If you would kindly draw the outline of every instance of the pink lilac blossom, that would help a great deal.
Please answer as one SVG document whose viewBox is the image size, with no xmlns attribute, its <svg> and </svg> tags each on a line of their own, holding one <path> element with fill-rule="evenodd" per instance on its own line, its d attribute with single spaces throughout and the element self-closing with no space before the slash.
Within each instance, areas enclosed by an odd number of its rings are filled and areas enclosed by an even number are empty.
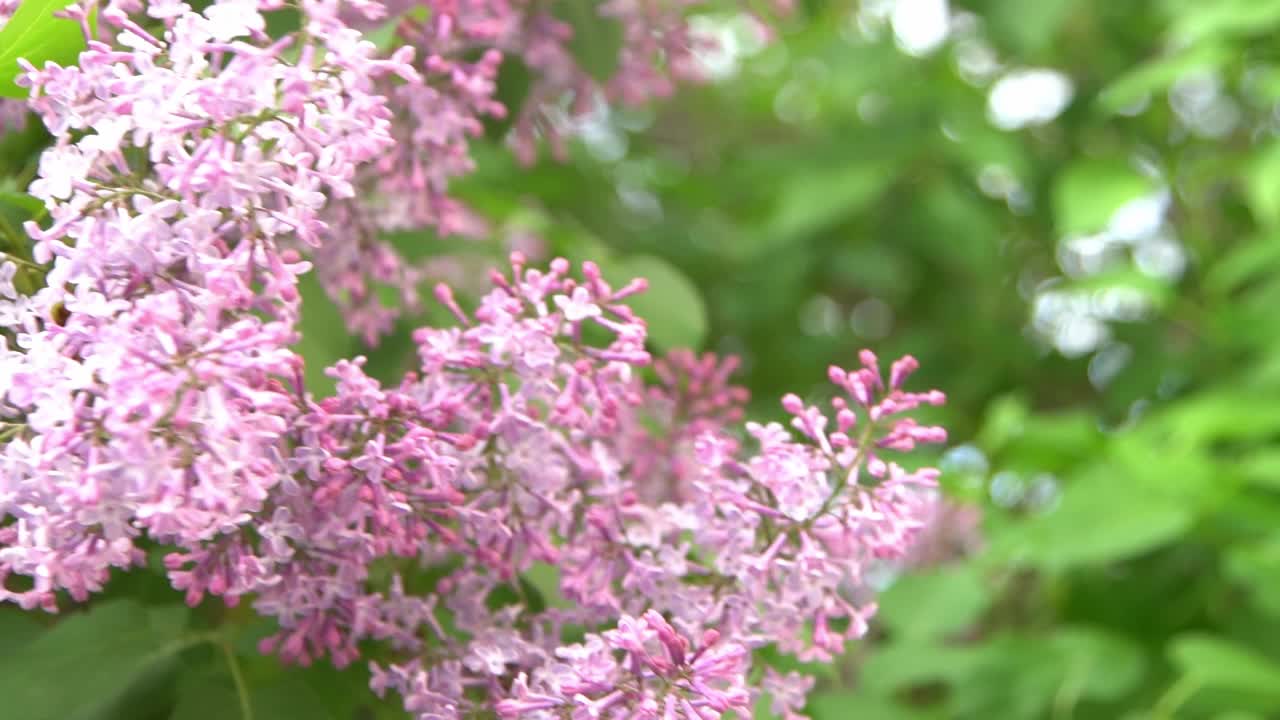
<svg viewBox="0 0 1280 720">
<path fill-rule="evenodd" d="M 979 505 L 944 499 L 936 505 L 933 513 L 926 521 L 927 527 L 925 532 L 917 541 L 903 563 L 906 568 L 929 568 L 952 563 L 980 552 L 985 543 L 982 531 L 982 513 Z"/>
<path fill-rule="evenodd" d="M 374 692 L 396 691 L 416 719 L 459 717 L 488 709 L 504 717 L 711 718 L 746 712 L 767 693 L 778 713 L 797 718 L 812 679 L 759 667 L 754 651 L 768 645 L 802 660 L 829 660 L 864 630 L 876 607 L 862 574 L 872 561 L 903 559 L 936 511 L 935 470 L 904 468 L 896 457 L 946 434 L 902 415 L 944 397 L 903 389 L 916 361 L 895 361 L 886 381 L 869 351 L 856 369 L 830 369 L 839 396 L 827 413 L 790 395 L 782 400 L 792 425 L 742 423 L 746 392 L 729 381 L 735 362 L 681 351 L 655 361 L 646 350 L 646 324 L 626 302 L 647 287 L 642 278 L 614 286 L 592 262 L 533 265 L 517 251 L 470 310 L 444 283 L 433 294 L 457 322 L 415 332 L 419 368 L 391 386 L 369 377 L 361 357 L 329 367 L 337 392 L 321 399 L 308 390 L 298 353 L 299 277 L 316 263 L 332 290 L 359 305 L 371 296 L 352 276 L 364 264 L 379 281 L 417 283 L 422 277 L 394 265 L 365 212 L 403 189 L 394 176 L 458 151 L 449 139 L 405 137 L 404 88 L 418 92 L 421 112 L 443 112 L 449 101 L 426 90 L 443 76 L 485 98 L 495 61 L 436 60 L 417 67 L 410 46 L 382 53 L 353 26 L 385 19 L 388 7 L 303 0 L 303 31 L 272 39 L 262 13 L 280 8 L 275 0 L 220 0 L 199 13 L 183 4 L 118 0 L 98 8 L 99 30 L 75 67 L 24 67 L 30 105 L 55 137 L 29 190 L 48 208 L 46 224 L 27 223 L 44 284 L 30 296 L 14 289 L 15 262 L 0 266 L 0 600 L 56 612 L 63 595 L 81 602 L 162 544 L 167 577 L 188 603 L 246 601 L 279 626 L 259 647 L 291 663 L 356 663 L 373 642 L 394 658 L 372 666 Z M 458 41 L 442 18 L 466 19 L 469 43 L 505 38 L 508 5 L 441 5 L 428 23 L 406 14 L 407 29 Z M 638 36 L 623 63 L 631 71 L 664 51 Z M 373 311 L 353 326 L 376 334 L 388 319 Z M 652 10 L 647 3 L 609 3 L 610 15 Z M 83 22 L 96 7 L 88 0 L 66 11 Z M 381 174 L 391 189 L 381 196 L 369 184 Z"/>
<path fill-rule="evenodd" d="M 365 18 L 351 17 L 361 27 L 392 26 L 396 42 L 418 49 L 417 77 L 410 81 L 390 77 L 379 86 L 394 112 L 392 130 L 397 142 L 356 178 L 363 191 L 351 202 L 331 205 L 332 223 L 358 238 L 329 236 L 318 255 L 339 261 L 319 264 L 324 270 L 320 277 L 330 294 L 345 309 L 350 329 L 373 343 L 390 329 L 401 310 L 380 304 L 373 289 L 380 284 L 397 289 L 403 297 L 415 297 L 422 280 L 433 277 L 433 266 L 409 264 L 376 236 L 380 229 L 429 229 L 441 235 L 484 236 L 493 232 L 488 223 L 448 193 L 450 181 L 475 169 L 469 148 L 472 140 L 483 133 L 486 119 L 510 119 L 508 143 L 524 162 L 532 163 L 544 142 L 560 158 L 566 157 L 566 123 L 557 120 L 566 112 L 575 117 L 591 111 L 599 100 L 635 105 L 669 95 L 678 82 L 702 79 L 696 56 L 713 42 L 690 32 L 687 16 L 702 0 L 611 0 L 594 6 L 601 22 L 616 22 L 623 36 L 615 73 L 601 80 L 580 65 L 570 47 L 574 29 L 554 15 L 555 4 L 520 0 L 400 0 Z M 521 107 L 507 107 L 497 99 L 498 74 L 502 63 L 523 63 L 532 78 Z M 352 262 L 354 247 L 364 246 L 378 259 L 374 264 Z"/>
<path fill-rule="evenodd" d="M 28 112 L 25 103 L 20 100 L 5 98 L 0 98 L 0 132 L 23 130 L 26 126 Z"/>
<path fill-rule="evenodd" d="M 269 42 L 257 7 L 242 2 L 198 12 L 148 6 L 164 30 L 153 36 L 128 14 L 129 5 L 108 4 L 99 15 L 101 28 L 117 32 L 116 47 L 93 39 L 75 67 L 29 68 L 22 81 L 33 88 L 29 103 L 58 140 L 43 156 L 31 192 L 49 208 L 48 228 L 28 223 L 36 262 L 48 264 L 46 286 L 11 310 L 12 347 L 7 347 L 3 415 L 20 429 L 5 449 L 0 509 L 15 521 L 0 531 L 0 579 L 16 573 L 33 579 L 29 590 L 0 589 L 0 597 L 28 605 L 52 606 L 57 589 L 81 599 L 103 583 L 109 570 L 139 561 L 135 540 L 140 534 L 182 546 L 196 546 L 241 528 L 259 512 L 280 475 L 274 456 L 296 413 L 300 359 L 291 350 L 298 307 L 296 276 L 309 266 L 281 242 L 311 240 L 326 230 L 319 213 L 328 196 L 349 197 L 356 168 L 392 144 L 384 98 L 371 92 L 374 77 L 392 72 L 413 78 L 406 53 L 379 60 L 357 31 L 334 28 L 285 57 L 295 38 Z M 317 24 L 330 16 L 324 6 L 308 6 Z"/>
</svg>

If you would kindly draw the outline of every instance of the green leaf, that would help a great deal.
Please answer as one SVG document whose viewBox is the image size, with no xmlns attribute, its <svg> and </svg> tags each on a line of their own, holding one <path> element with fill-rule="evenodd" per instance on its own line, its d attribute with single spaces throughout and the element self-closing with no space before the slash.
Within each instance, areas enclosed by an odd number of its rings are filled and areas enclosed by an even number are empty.
<svg viewBox="0 0 1280 720">
<path fill-rule="evenodd" d="M 1000 439 L 1002 443 L 988 445 L 998 457 L 1004 469 L 1032 472 L 1053 472 L 1077 466 L 1080 458 L 1089 456 L 1098 449 L 1103 440 L 1095 419 L 1088 413 L 1077 411 L 1049 412 L 1026 415 L 1019 420 L 1016 405 L 1007 405 L 999 410 L 1006 414 L 1002 417 L 989 417 L 981 437 L 985 440 Z M 998 433 L 1010 433 L 1001 438 Z"/>
<path fill-rule="evenodd" d="M 1043 514 L 1006 528 L 992 538 L 989 559 L 1031 565 L 1050 570 L 1061 570 L 1075 566 L 1118 561 L 1150 550 L 1172 541 L 1188 529 L 1195 516 L 1182 499 L 1173 495 L 1154 492 L 1115 467 L 1099 466 L 1086 476 L 1065 485 L 1059 505 Z"/>
<path fill-rule="evenodd" d="M 1103 701 L 1120 697 L 1138 685 L 1144 672 L 1145 662 L 1138 647 L 1128 639 L 1087 627 L 1063 627 L 1046 636 L 1007 633 L 991 637 L 978 647 L 979 656 L 970 662 L 971 670 L 953 684 L 954 703 L 950 717 L 995 718 L 1039 718 L 1051 703 L 1075 704 L 1081 700 Z"/>
<path fill-rule="evenodd" d="M 878 618 L 890 628 L 896 639 L 915 640 L 939 638 L 969 626 L 987 606 L 989 599 L 986 584 L 976 568 L 971 566 L 958 566 L 902 576 L 884 592 L 879 603 L 882 608 Z"/>
<path fill-rule="evenodd" d="M 1257 220 L 1265 226 L 1273 227 L 1280 224 L 1280 142 L 1272 142 L 1256 151 L 1246 170 L 1244 177 L 1246 196 Z"/>
<path fill-rule="evenodd" d="M 1040 0 L 1036 2 L 1026 2 L 1022 0 L 994 0 L 987 8 L 987 18 L 992 27 L 992 32 L 1012 46 L 1018 56 L 1022 57 L 1042 51 L 1052 42 L 1059 28 L 1067 17 L 1073 6 L 1072 0 Z"/>
<path fill-rule="evenodd" d="M 1134 642 L 1124 637 L 1091 627 L 1065 627 L 1057 630 L 1047 645 L 1061 654 L 1065 662 L 1064 683 L 1070 683 L 1069 689 L 1082 697 L 1098 700 L 1115 700 L 1121 698 L 1140 682 L 1145 671 L 1146 662 L 1141 650 Z"/>
<path fill-rule="evenodd" d="M 15 81 L 21 69 L 16 61 L 23 57 L 38 68 L 51 61 L 63 66 L 74 65 L 86 45 L 80 25 L 76 22 L 54 17 L 54 13 L 68 6 L 68 0 L 23 0 L 7 24 L 0 31 L 0 95 L 17 98 L 27 98 L 28 90 L 17 85 Z"/>
<path fill-rule="evenodd" d="M 1097 106 L 1105 112 L 1113 113 L 1135 105 L 1152 93 L 1164 91 L 1179 78 L 1196 71 L 1217 69 L 1231 60 L 1234 54 L 1230 48 L 1213 44 L 1199 44 L 1176 54 L 1155 59 L 1143 64 L 1111 81 L 1097 96 Z"/>
<path fill-rule="evenodd" d="M 875 694 L 888 695 L 899 692 L 906 688 L 940 682 L 951 684 L 963 682 L 967 675 L 973 672 L 977 662 L 983 659 L 981 647 L 945 645 L 929 642 L 895 641 L 877 648 L 866 660 L 859 687 Z"/>
<path fill-rule="evenodd" d="M 500 118 L 487 115 L 483 118 L 487 138 L 499 142 L 508 132 L 519 115 L 533 81 L 533 73 L 517 54 L 508 54 L 503 57 L 495 83 L 495 97 L 506 109 L 505 115 Z"/>
<path fill-rule="evenodd" d="M 757 650 L 755 655 L 761 664 L 770 667 L 783 674 L 793 672 L 814 677 L 822 681 L 837 681 L 839 676 L 836 668 L 832 664 L 817 661 L 807 662 L 799 660 L 793 655 L 781 652 L 773 643 Z M 802 633 L 803 641 L 811 640 L 812 631 L 806 628 Z"/>
<path fill-rule="evenodd" d="M 273 39 L 278 39 L 302 29 L 302 14 L 296 9 L 289 6 L 284 8 L 263 13 L 266 33 Z"/>
<path fill-rule="evenodd" d="M 0 636 L 3 640 L 5 651 L 12 653 L 19 651 L 24 645 L 38 637 L 44 631 L 44 627 L 41 623 L 37 622 L 31 613 L 20 610 L 15 606 L 0 608 Z"/>
<path fill-rule="evenodd" d="M 1079 291 L 1102 291 L 1116 289 L 1135 292 L 1142 298 L 1151 310 L 1159 311 L 1167 307 L 1175 296 L 1170 281 L 1164 278 L 1154 277 L 1134 267 L 1120 267 L 1071 281 L 1064 286 Z"/>
<path fill-rule="evenodd" d="M 305 365 L 304 375 L 308 391 L 319 397 L 331 395 L 335 388 L 334 380 L 325 374 L 326 369 L 338 361 L 352 356 L 356 348 L 356 341 L 347 331 L 345 320 L 336 304 L 328 297 L 312 271 L 299 278 L 299 290 L 302 300 L 302 315 L 300 325 L 300 338 L 294 348 L 303 358 Z"/>
<path fill-rule="evenodd" d="M 986 410 L 982 427 L 978 437 L 979 444 L 990 453 L 998 452 L 1024 433 L 1031 414 L 1026 397 L 1015 394 L 1006 394 L 993 399 Z"/>
<path fill-rule="evenodd" d="M 178 687 L 177 701 L 169 720 L 238 720 L 242 714 L 239 698 L 235 689 L 228 679 L 219 677 L 202 677 L 199 682 L 185 682 Z"/>
<path fill-rule="evenodd" d="M 991 638 L 981 645 L 968 673 L 951 685 L 951 717 L 976 718 L 1000 718 L 1004 720 L 1030 720 L 1041 717 L 1063 680 L 1066 668 L 1061 654 L 1046 646 L 1043 639 L 1030 636 L 1003 634 Z"/>
<path fill-rule="evenodd" d="M 301 677 L 292 672 L 279 677 L 273 682 L 256 686 L 252 689 L 250 694 L 256 717 L 269 718 L 273 720 L 347 720 L 336 716 L 331 706 L 325 703 L 319 694 Z"/>
<path fill-rule="evenodd" d="M 108 706 L 157 666 L 198 641 L 194 636 L 183 637 L 180 626 L 164 613 L 157 617 L 135 602 L 122 600 L 101 604 L 86 613 L 71 615 L 26 645 L 21 653 L 7 653 L 0 660 L 0 693 L 6 712 L 26 720 L 62 720 L 90 715 Z M 68 692 L 68 682 L 74 682 L 74 691 Z"/>
<path fill-rule="evenodd" d="M 316 715 L 317 720 L 328 717 L 338 720 L 405 720 L 402 699 L 394 693 L 389 693 L 383 698 L 378 698 L 370 689 L 370 672 L 366 662 L 358 662 L 342 669 L 334 668 L 330 663 L 320 663 L 307 668 L 287 668 L 287 677 L 301 681 L 306 686 L 302 691 L 308 698 L 313 697 L 325 708 L 325 714 Z"/>
<path fill-rule="evenodd" d="M 647 278 L 649 285 L 648 290 L 628 299 L 629 304 L 648 324 L 649 340 L 660 349 L 685 348 L 699 349 L 708 331 L 708 318 L 704 302 L 698 289 L 679 269 L 657 256 L 639 255 L 623 258 L 605 266 L 606 277 L 617 287 L 637 277 Z"/>
<path fill-rule="evenodd" d="M 1227 254 L 1207 268 L 1204 283 L 1206 289 L 1218 294 L 1227 294 L 1252 281 L 1271 279 L 1280 268 L 1280 238 L 1273 234 L 1267 234 L 1253 237 L 1232 247 Z"/>
<path fill-rule="evenodd" d="M 1107 225 L 1115 211 L 1127 202 L 1151 192 L 1155 184 L 1122 161 L 1098 159 L 1078 161 L 1063 171 L 1053 187 L 1053 206 L 1056 229 L 1061 236 L 1098 232 Z"/>
<path fill-rule="evenodd" d="M 10 127 L 0 132 L 0 190 L 8 192 L 21 192 L 22 183 L 26 183 L 25 174 L 38 165 L 38 157 L 51 139 L 43 123 L 36 120 L 34 115 L 28 111 L 25 128 L 17 131 Z"/>
<path fill-rule="evenodd" d="M 22 261 L 32 262 L 32 243 L 22 225 L 29 220 L 38 220 L 44 216 L 46 210 L 42 202 L 32 196 L 17 192 L 0 191 L 0 252 Z M 16 289 L 23 294 L 32 294 L 42 283 L 43 272 L 32 265 L 19 263 L 19 272 L 15 274 L 14 282 Z"/>
<path fill-rule="evenodd" d="M 865 693 L 854 691 L 839 691 L 812 694 L 805 711 L 815 720 L 845 720 L 851 718 L 870 720 L 925 720 L 942 717 L 941 713 L 917 709 L 896 702 L 890 699 L 869 696 Z"/>
<path fill-rule="evenodd" d="M 552 5 L 553 14 L 559 19 L 572 27 L 573 35 L 569 42 L 570 50 L 580 66 L 597 81 L 605 82 L 615 74 L 619 66 L 621 50 L 623 46 L 623 29 L 620 23 L 613 19 L 599 15 L 599 8 L 603 3 L 598 0 L 559 0 Z"/>
<path fill-rule="evenodd" d="M 1226 572 L 1229 577 L 1247 587 L 1254 606 L 1273 617 L 1280 617 L 1280 537 L 1273 537 L 1263 542 L 1236 546 L 1228 551 L 1226 559 Z"/>
<path fill-rule="evenodd" d="M 777 189 L 778 194 L 773 213 L 763 231 L 770 239 L 770 246 L 783 244 L 824 229 L 867 207 L 894 181 L 895 175 L 892 167 L 883 162 L 858 162 L 832 168 L 816 168 L 811 171 L 791 177 Z"/>
<path fill-rule="evenodd" d="M 522 575 L 522 579 L 534 588 L 548 606 L 559 608 L 571 608 L 575 605 L 565 598 L 560 590 L 560 570 L 557 566 L 541 562 L 536 562 Z"/>
<path fill-rule="evenodd" d="M 1216 0 L 1209 3 L 1197 2 L 1180 8 L 1176 15 L 1170 34 L 1178 44 L 1189 44 L 1212 36 L 1247 35 L 1263 34 L 1280 23 L 1280 0 Z"/>
<path fill-rule="evenodd" d="M 396 16 L 385 22 L 376 28 L 364 32 L 364 39 L 374 44 L 381 53 L 388 53 L 404 44 L 397 34 L 398 29 L 402 22 L 402 17 Z"/>
<path fill-rule="evenodd" d="M 1280 664 L 1249 649 L 1215 636 L 1200 634 L 1189 634 L 1176 637 L 1170 645 L 1169 654 L 1174 663 L 1188 676 L 1203 687 L 1229 690 L 1259 695 L 1271 699 L 1275 707 L 1280 707 Z"/>
<path fill-rule="evenodd" d="M 45 207 L 42 201 L 28 194 L 8 191 L 0 191 L 0 215 L 19 223 L 29 219 L 42 217 L 45 212 Z"/>
<path fill-rule="evenodd" d="M 398 695 L 392 693 L 380 700 L 369 688 L 370 674 L 366 663 L 359 662 L 339 670 L 326 661 L 306 667 L 283 666 L 273 656 L 264 656 L 250 647 L 237 658 L 249 692 L 248 700 L 255 719 L 265 720 L 407 720 Z M 221 653 L 215 653 L 203 665 L 192 667 L 183 673 L 178 684 L 178 700 L 170 720 L 238 720 L 242 717 L 241 702 L 227 664 Z"/>
<path fill-rule="evenodd" d="M 1274 489 L 1280 489 L 1280 448 L 1263 448 L 1243 455 L 1236 461 L 1236 468 L 1246 480 L 1257 485 Z"/>
</svg>

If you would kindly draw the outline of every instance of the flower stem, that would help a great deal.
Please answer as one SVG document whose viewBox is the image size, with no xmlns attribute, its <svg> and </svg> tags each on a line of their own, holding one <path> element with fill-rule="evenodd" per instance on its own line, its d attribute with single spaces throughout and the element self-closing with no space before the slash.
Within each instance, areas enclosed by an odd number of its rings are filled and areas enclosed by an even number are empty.
<svg viewBox="0 0 1280 720">
<path fill-rule="evenodd" d="M 247 686 L 241 669 L 229 642 L 224 638 L 217 642 L 225 658 L 234 682 L 240 707 L 240 713 L 242 720 L 254 720 L 253 712 Z"/>
</svg>

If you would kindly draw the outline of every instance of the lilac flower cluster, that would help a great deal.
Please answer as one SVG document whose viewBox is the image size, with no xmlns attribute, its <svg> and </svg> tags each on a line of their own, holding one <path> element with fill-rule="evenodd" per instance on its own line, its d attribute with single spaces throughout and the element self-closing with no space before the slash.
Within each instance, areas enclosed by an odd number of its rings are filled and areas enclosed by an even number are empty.
<svg viewBox="0 0 1280 720">
<path fill-rule="evenodd" d="M 555 261 L 547 273 L 523 268 L 517 256 L 511 277 L 494 275 L 495 288 L 469 317 L 443 287 L 436 294 L 458 316 L 459 328 L 420 330 L 421 371 L 393 391 L 379 387 L 350 363 L 334 369 L 341 386 L 329 412 L 308 420 L 329 429 L 323 456 L 310 449 L 296 462 L 343 499 L 321 510 L 292 508 L 288 518 L 319 517 L 327 529 L 347 525 L 326 547 L 360 548 L 341 554 L 347 568 L 327 567 L 324 582 L 347 575 L 356 585 L 329 593 L 338 603 L 299 602 L 294 583 L 315 582 L 314 570 L 279 584 L 290 601 L 270 604 L 271 611 L 303 609 L 267 647 L 293 643 L 286 653 L 307 661 L 326 652 L 342 662 L 356 652 L 346 629 L 359 628 L 403 651 L 407 661 L 374 667 L 374 689 L 396 689 L 419 717 L 452 717 L 492 705 L 503 717 L 716 717 L 730 709 L 745 711 L 766 691 L 788 717 L 802 709 L 811 678 L 777 674 L 753 664 L 752 651 L 770 644 L 803 660 L 830 660 L 849 638 L 860 637 L 875 609 L 862 573 L 875 560 L 903 558 L 936 506 L 936 470 L 908 471 L 882 455 L 945 439 L 944 432 L 897 416 L 920 405 L 942 403 L 940 393 L 906 393 L 901 384 L 916 366 L 910 358 L 896 362 L 885 384 L 870 352 L 856 371 L 832 370 L 832 378 L 850 397 L 833 401 L 835 429 L 821 412 L 791 396 L 783 401 L 803 439 L 795 442 L 781 425 L 746 424 L 755 450 L 744 451 L 731 427 L 745 394 L 724 383 L 731 366 L 682 354 L 659 364 L 662 381 L 646 388 L 640 376 L 649 359 L 643 350 L 644 325 L 619 301 L 644 287 L 640 282 L 614 290 L 588 262 L 580 282 L 567 277 L 568 263 Z M 392 574 L 385 594 L 369 594 L 366 568 L 394 555 L 447 570 L 428 596 L 408 598 L 400 575 Z M 542 589 L 567 603 L 549 606 L 529 598 L 524 579 L 550 573 L 555 582 Z M 599 329 L 611 338 L 605 345 L 582 342 Z M 515 599 L 490 607 L 478 599 L 500 599 L 505 589 Z M 295 537 L 319 534 L 305 525 L 291 530 Z M 666 426 L 647 423 L 653 417 L 681 419 Z"/>
<path fill-rule="evenodd" d="M 272 38 L 263 13 L 281 9 L 275 0 L 222 0 L 197 13 L 183 2 L 87 1 L 67 9 L 91 38 L 76 67 L 26 67 L 29 104 L 55 136 L 30 190 L 49 210 L 44 224 L 28 223 L 34 262 L 11 257 L 0 273 L 0 600 L 56 612 L 62 594 L 80 602 L 160 546 L 168 578 L 190 603 L 247 601 L 279 627 L 260 647 L 290 662 L 355 663 L 375 643 L 390 660 L 372 665 L 374 691 L 395 690 L 417 718 L 458 717 L 486 709 L 503 717 L 714 718 L 771 697 L 776 713 L 797 717 L 812 679 L 760 666 L 754 652 L 768 645 L 802 660 L 830 660 L 877 609 L 863 572 L 877 560 L 903 558 L 936 509 L 935 470 L 906 470 L 893 457 L 946 436 L 903 415 L 943 396 L 904 390 L 914 359 L 895 361 L 885 379 L 869 351 L 856 369 L 830 370 L 840 394 L 827 413 L 790 395 L 782 401 L 793 428 L 742 422 L 746 392 L 730 383 L 734 362 L 685 352 L 651 360 L 644 323 L 626 303 L 646 282 L 612 285 L 591 262 L 532 267 L 519 252 L 469 312 L 443 283 L 434 292 L 457 324 L 416 332 L 419 368 L 391 387 L 366 375 L 361 357 L 330 367 L 337 393 L 322 399 L 308 390 L 297 353 L 298 277 L 312 267 L 347 299 L 356 330 L 376 335 L 388 318 L 359 305 L 371 295 L 354 273 L 404 283 L 407 300 L 419 280 L 378 245 L 377 230 L 397 223 L 446 225 L 442 179 L 468 170 L 463 139 L 477 115 L 501 111 L 491 98 L 496 54 L 468 64 L 457 58 L 480 42 L 522 53 L 558 89 L 583 81 L 562 56 L 564 31 L 534 6 L 438 1 L 427 16 L 377 3 L 301 0 L 301 29 Z M 610 92 L 627 101 L 665 90 L 655 57 L 675 58 L 636 28 L 675 21 L 644 2 L 605 4 L 632 38 Z M 391 12 L 406 45 L 380 51 L 360 30 Z M 39 290 L 27 296 L 14 287 L 18 274 Z"/>
<path fill-rule="evenodd" d="M 396 142 L 356 178 L 363 190 L 349 202 L 331 204 L 332 224 L 349 229 L 347 235 L 324 242 L 316 252 L 319 277 L 333 299 L 344 307 L 350 328 L 372 342 L 390 329 L 402 308 L 416 308 L 418 283 L 434 268 L 406 263 L 392 247 L 378 238 L 378 230 L 429 227 L 444 235 L 481 236 L 491 232 L 486 221 L 448 194 L 449 180 L 475 169 L 468 149 L 471 139 L 483 133 L 485 118 L 510 120 L 507 142 L 524 162 L 532 162 L 543 142 L 559 157 L 566 155 L 565 116 L 590 112 L 600 101 L 636 104 L 671 94 L 677 81 L 701 78 L 696 56 L 711 40 L 691 34 L 685 13 L 702 0 L 613 0 L 581 4 L 597 10 L 601 22 L 616 22 L 623 31 L 616 73 L 602 81 L 581 66 L 570 47 L 574 29 L 555 15 L 557 4 L 530 0 L 399 0 L 346 14 L 357 28 L 392 27 L 396 43 L 419 49 L 418 76 L 411 81 L 391 77 L 379 85 L 394 112 L 392 131 Z M 523 64 L 531 80 L 520 108 L 507 108 L 496 98 L 498 73 L 503 62 Z M 381 305 L 374 290 L 379 285 L 400 289 L 400 308 Z"/>
</svg>

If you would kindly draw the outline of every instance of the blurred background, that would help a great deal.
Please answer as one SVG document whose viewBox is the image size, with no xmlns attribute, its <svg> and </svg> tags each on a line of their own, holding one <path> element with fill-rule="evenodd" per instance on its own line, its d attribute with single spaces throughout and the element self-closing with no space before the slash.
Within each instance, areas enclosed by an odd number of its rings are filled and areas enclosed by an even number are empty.
<svg viewBox="0 0 1280 720">
<path fill-rule="evenodd" d="M 543 121 L 574 137 L 566 157 L 522 166 L 503 145 L 501 124 L 474 145 L 479 170 L 455 185 L 456 194 L 492 222 L 496 242 L 397 233 L 396 246 L 463 290 L 481 288 L 485 269 L 514 248 L 533 256 L 601 259 L 610 277 L 648 276 L 653 290 L 636 301 L 658 348 L 691 347 L 740 356 L 757 417 L 777 418 L 783 392 L 822 397 L 828 364 L 852 365 L 860 348 L 921 359 L 918 387 L 940 387 L 951 401 L 928 418 L 950 428 L 951 443 L 938 454 L 950 507 L 910 566 L 881 568 L 882 612 L 870 636 L 835 666 L 806 666 L 820 678 L 809 711 L 816 720 L 1280 718 L 1280 40 L 1280 0 L 798 0 L 788 19 L 761 22 L 736 2 L 698 17 L 699 30 L 720 39 L 722 49 L 701 58 L 713 81 L 641 110 L 601 106 L 584 119 L 549 108 Z M 392 381 L 413 365 L 409 330 L 423 322 L 448 321 L 434 310 L 403 319 L 395 334 L 373 349 L 346 335 L 336 310 L 313 285 L 306 306 L 303 346 L 315 384 L 327 362 L 367 353 L 373 373 Z M 365 697 L 364 680 L 313 667 L 277 689 L 280 717 L 345 718 L 336 696 Z M 500 79 L 504 101 L 520 103 L 524 71 L 508 62 Z M 130 703 L 157 693 L 155 684 L 103 717 L 151 717 Z M 113 581 L 112 593 L 147 593 L 156 580 Z M 390 707 L 363 707 L 355 717 L 398 717 Z M 0 627 L 16 634 L 25 620 L 5 612 Z M 182 717 L 200 717 L 200 702 L 185 702 Z M 36 129 L 5 142 L 39 142 Z"/>
</svg>

